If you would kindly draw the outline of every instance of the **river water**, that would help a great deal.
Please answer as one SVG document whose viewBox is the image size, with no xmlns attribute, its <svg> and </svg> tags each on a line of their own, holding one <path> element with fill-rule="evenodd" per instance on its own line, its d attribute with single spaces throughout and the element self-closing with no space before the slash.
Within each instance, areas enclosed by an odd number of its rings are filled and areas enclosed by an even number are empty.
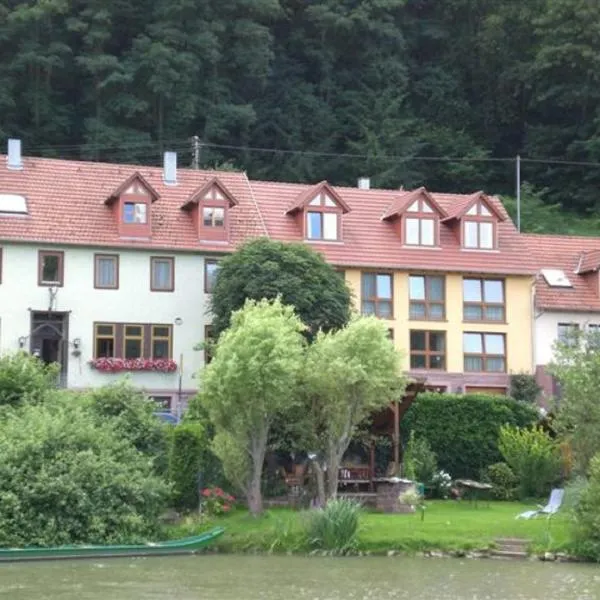
<svg viewBox="0 0 600 600">
<path fill-rule="evenodd" d="M 49 563 L 0 564 L 0 599 L 21 600 L 335 600 L 382 600 L 399 599 L 422 600 L 593 600 L 600 598 L 600 567 L 590 565 L 488 560 L 407 558 L 403 557 L 324 558 L 206 555 L 208 556 L 70 561 Z"/>
</svg>

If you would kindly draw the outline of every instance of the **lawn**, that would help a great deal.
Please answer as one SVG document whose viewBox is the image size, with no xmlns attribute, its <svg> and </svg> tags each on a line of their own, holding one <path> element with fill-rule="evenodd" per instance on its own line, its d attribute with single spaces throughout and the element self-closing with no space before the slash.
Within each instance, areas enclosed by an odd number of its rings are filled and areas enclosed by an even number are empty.
<svg viewBox="0 0 600 600">
<path fill-rule="evenodd" d="M 406 551 L 476 549 L 484 549 L 492 546 L 496 538 L 516 537 L 530 539 L 534 551 L 563 550 L 569 542 L 569 525 L 567 516 L 558 514 L 549 520 L 544 517 L 530 520 L 515 520 L 516 515 L 533 507 L 514 502 L 484 502 L 476 506 L 468 502 L 444 501 L 429 501 L 425 513 L 425 518 L 422 522 L 420 514 L 386 514 L 366 512 L 361 516 L 358 549 L 364 551 L 385 553 L 390 550 Z M 261 518 L 253 518 L 246 511 L 238 510 L 232 514 L 213 520 L 201 522 L 191 519 L 171 529 L 169 533 L 171 537 L 190 535 L 218 524 L 226 528 L 226 533 L 218 544 L 219 549 L 224 551 L 301 552 L 310 549 L 304 534 L 305 513 L 284 509 L 268 510 Z"/>
</svg>

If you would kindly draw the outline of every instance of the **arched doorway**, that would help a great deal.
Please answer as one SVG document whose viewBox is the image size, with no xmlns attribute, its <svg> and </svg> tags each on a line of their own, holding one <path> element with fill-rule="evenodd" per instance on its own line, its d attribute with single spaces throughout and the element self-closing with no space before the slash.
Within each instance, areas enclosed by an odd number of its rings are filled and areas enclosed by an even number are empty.
<svg viewBox="0 0 600 600">
<path fill-rule="evenodd" d="M 68 354 L 68 319 L 69 313 L 61 312 L 31 312 L 30 352 L 41 359 L 46 364 L 56 363 L 60 364 L 59 385 L 66 386 L 67 380 Z"/>
</svg>

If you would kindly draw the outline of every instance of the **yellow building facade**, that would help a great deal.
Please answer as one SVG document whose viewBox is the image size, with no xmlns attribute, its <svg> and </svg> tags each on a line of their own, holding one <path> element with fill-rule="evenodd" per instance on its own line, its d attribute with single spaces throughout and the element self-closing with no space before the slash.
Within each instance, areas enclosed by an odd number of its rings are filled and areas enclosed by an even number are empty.
<svg viewBox="0 0 600 600">
<path fill-rule="evenodd" d="M 388 326 L 396 346 L 403 354 L 403 369 L 415 376 L 425 378 L 426 385 L 445 391 L 454 392 L 485 390 L 502 392 L 508 390 L 510 373 L 533 373 L 533 353 L 532 342 L 533 320 L 533 280 L 532 276 L 463 275 L 455 272 L 449 274 L 376 270 L 346 269 L 345 274 L 346 281 L 354 295 L 356 310 L 366 313 L 363 293 L 363 274 L 371 273 L 392 275 L 392 315 L 388 318 L 382 318 Z M 504 308 L 503 318 L 494 321 L 465 319 L 465 280 L 503 282 Z M 444 292 L 443 305 L 443 318 L 427 319 L 411 318 L 411 278 L 428 276 L 443 279 Z M 444 347 L 433 369 L 428 364 L 424 367 L 411 345 L 417 338 L 410 332 L 443 332 Z M 499 342 L 500 337 L 495 334 L 502 336 L 504 348 L 504 361 L 498 356 L 487 359 L 468 353 L 470 343 L 477 345 L 479 340 Z"/>
</svg>

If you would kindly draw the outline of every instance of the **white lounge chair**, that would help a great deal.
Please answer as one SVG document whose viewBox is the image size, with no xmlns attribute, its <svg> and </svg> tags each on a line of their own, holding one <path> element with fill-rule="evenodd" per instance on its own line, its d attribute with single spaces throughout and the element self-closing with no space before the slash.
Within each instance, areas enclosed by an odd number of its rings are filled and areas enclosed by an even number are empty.
<svg viewBox="0 0 600 600">
<path fill-rule="evenodd" d="M 564 489 L 556 488 L 551 491 L 549 500 L 546 506 L 539 505 L 539 509 L 535 510 L 526 511 L 516 516 L 517 519 L 521 518 L 530 519 L 542 514 L 547 515 L 548 518 L 557 513 L 560 508 L 561 507 L 564 495 Z"/>
</svg>

